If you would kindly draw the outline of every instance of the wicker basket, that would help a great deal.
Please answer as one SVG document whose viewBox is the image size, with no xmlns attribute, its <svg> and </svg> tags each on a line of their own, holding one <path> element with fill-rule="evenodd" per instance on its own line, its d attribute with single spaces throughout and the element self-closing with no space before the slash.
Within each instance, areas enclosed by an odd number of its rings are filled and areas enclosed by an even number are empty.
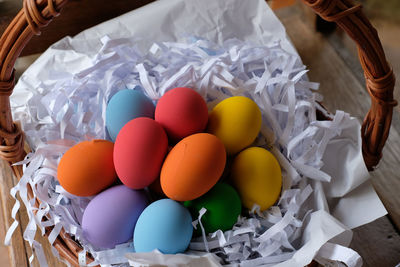
<svg viewBox="0 0 400 267">
<path fill-rule="evenodd" d="M 393 91 L 395 80 L 392 70 L 387 62 L 377 33 L 361 10 L 361 6 L 352 4 L 349 0 L 302 0 L 305 4 L 309 6 L 319 15 L 326 20 L 336 22 L 357 44 L 361 64 L 363 68 L 366 81 L 366 87 L 371 97 L 371 107 L 364 120 L 361 132 L 363 142 L 362 147 L 363 156 L 368 170 L 372 171 L 381 158 L 382 150 L 389 133 L 392 117 L 392 112 L 396 102 L 393 98 Z M 14 87 L 14 64 L 23 49 L 34 35 L 40 35 L 40 29 L 46 26 L 54 17 L 58 16 L 61 9 L 69 1 L 65 0 L 24 0 L 22 9 L 12 21 L 1 37 L 0 42 L 0 147 L 0 156 L 11 164 L 22 160 L 26 154 L 24 147 L 24 135 L 19 125 L 13 122 L 9 99 Z M 59 251 L 60 255 L 74 266 L 79 266 L 78 259 L 78 253 L 83 249 L 73 239 L 62 230 L 53 245 Z M 17 177 L 21 178 L 23 173 L 21 165 L 11 167 Z M 50 233 L 53 228 L 47 227 L 46 234 Z M 88 262 L 93 261 L 88 254 Z M 31 188 L 28 188 L 30 195 L 32 196 Z"/>
</svg>

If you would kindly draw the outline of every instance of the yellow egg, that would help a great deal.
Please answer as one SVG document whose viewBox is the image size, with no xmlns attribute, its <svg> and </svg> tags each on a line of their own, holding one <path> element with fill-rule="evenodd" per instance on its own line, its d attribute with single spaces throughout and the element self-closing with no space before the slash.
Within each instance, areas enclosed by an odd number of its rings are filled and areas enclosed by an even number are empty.
<svg viewBox="0 0 400 267">
<path fill-rule="evenodd" d="M 260 206 L 261 212 L 272 206 L 278 199 L 281 191 L 282 181 L 281 169 L 279 164 L 275 157 L 270 152 L 263 148 L 257 147 L 250 147 L 239 153 L 234 160 L 232 168 L 232 179 L 241 197 L 242 203 L 246 208 L 251 209 L 255 203 Z"/>
<path fill-rule="evenodd" d="M 261 113 L 256 103 L 249 98 L 242 96 L 236 96 L 225 99 L 215 106 L 211 112 L 209 117 L 208 132 L 217 136 L 223 143 L 226 149 L 228 155 L 234 155 L 246 147 L 252 144 L 259 133 L 262 121 Z"/>
</svg>

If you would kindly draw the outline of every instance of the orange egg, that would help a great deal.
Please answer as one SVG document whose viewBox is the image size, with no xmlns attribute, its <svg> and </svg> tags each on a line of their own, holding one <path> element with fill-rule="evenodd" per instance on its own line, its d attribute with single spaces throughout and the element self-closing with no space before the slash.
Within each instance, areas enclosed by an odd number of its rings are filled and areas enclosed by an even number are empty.
<svg viewBox="0 0 400 267">
<path fill-rule="evenodd" d="M 226 162 L 226 152 L 223 144 L 216 136 L 206 133 L 199 133 L 187 137 L 183 139 L 176 145 L 175 145 L 166 158 L 161 170 L 160 181 L 163 192 L 170 198 L 177 201 L 183 201 L 192 200 L 201 196 L 211 189 L 217 182 L 221 176 L 224 170 Z"/>
<path fill-rule="evenodd" d="M 57 178 L 61 186 L 68 192 L 74 195 L 81 196 L 92 196 L 107 188 L 115 182 L 117 178 L 113 162 L 113 143 L 106 140 L 94 140 L 90 141 L 83 141 L 70 148 L 62 157 L 58 166 L 57 173 Z"/>
</svg>

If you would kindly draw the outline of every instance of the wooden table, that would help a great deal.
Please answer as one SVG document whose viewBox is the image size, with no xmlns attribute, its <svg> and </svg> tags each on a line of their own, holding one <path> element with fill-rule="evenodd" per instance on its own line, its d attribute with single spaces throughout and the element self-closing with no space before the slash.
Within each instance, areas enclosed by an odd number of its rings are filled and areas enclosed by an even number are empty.
<svg viewBox="0 0 400 267">
<path fill-rule="evenodd" d="M 285 9 L 278 10 L 277 14 L 285 26 L 304 63 L 310 70 L 309 74 L 310 80 L 322 83 L 320 91 L 324 96 L 324 105 L 331 111 L 338 109 L 344 110 L 350 113 L 361 121 L 369 108 L 369 97 L 364 88 L 364 83 L 361 70 L 356 56 L 353 52 L 354 47 L 348 46 L 348 41 L 341 31 L 327 37 L 313 31 L 314 21 L 314 16 L 302 6 L 296 5 Z M 372 173 L 372 182 L 381 199 L 388 211 L 389 215 L 354 230 L 354 235 L 351 247 L 360 253 L 364 260 L 364 266 L 394 266 L 400 262 L 400 192 L 400 172 L 398 171 L 400 154 L 400 122 L 399 113 L 395 111 L 393 125 L 384 153 L 383 160 L 378 170 Z M 26 54 L 41 52 L 56 40 L 67 34 L 71 35 L 98 23 L 102 20 L 107 19 L 151 1 L 129 1 L 119 0 L 107 3 L 106 1 L 96 2 L 90 13 L 100 12 L 98 16 L 91 16 L 94 20 L 88 20 L 81 5 L 90 6 L 96 0 L 71 1 L 70 5 L 64 10 L 63 15 L 44 31 L 43 35 L 27 48 Z M 21 207 L 18 217 L 20 223 L 12 239 L 12 246 L 8 247 L 9 253 L 9 259 L 4 258 L 4 246 L 0 247 L 0 266 L 28 266 L 28 259 L 31 254 L 29 246 L 21 237 L 27 223 L 27 214 Z M 9 190 L 16 182 L 9 168 L 4 162 L 0 162 L 0 200 L 2 204 L 3 220 L 0 238 L 4 237 L 5 230 L 12 223 L 11 216 L 11 208 L 14 203 L 9 194 Z M 38 238 L 44 242 L 49 266 L 66 266 L 52 256 L 48 245 L 43 238 Z M 10 9 L 18 7 L 8 0 L 7 16 L 3 16 L 0 22 L 0 31 L 13 15 Z M 30 61 L 30 57 L 18 62 L 22 66 L 19 72 L 26 67 L 21 61 Z M 60 27 L 67 30 L 63 33 L 58 30 Z M 38 265 L 35 259 L 34 266 Z"/>
</svg>

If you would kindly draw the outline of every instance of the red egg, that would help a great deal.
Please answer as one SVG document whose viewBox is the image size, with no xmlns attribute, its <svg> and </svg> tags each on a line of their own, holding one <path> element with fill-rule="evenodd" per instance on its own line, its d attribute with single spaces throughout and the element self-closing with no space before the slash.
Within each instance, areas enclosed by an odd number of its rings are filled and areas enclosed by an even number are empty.
<svg viewBox="0 0 400 267">
<path fill-rule="evenodd" d="M 182 87 L 174 88 L 163 95 L 158 102 L 155 111 L 155 120 L 161 124 L 167 133 L 169 138 L 173 141 L 177 141 L 183 138 L 196 133 L 202 132 L 206 127 L 208 119 L 208 111 L 206 103 L 202 96 L 193 89 Z"/>
<path fill-rule="evenodd" d="M 120 131 L 116 139 L 114 147 L 114 163 L 117 174 L 123 184 L 133 189 L 141 189 L 150 185 L 159 176 L 161 167 L 165 156 L 167 152 L 168 140 L 166 133 L 160 124 L 150 118 L 140 117 L 132 120 L 125 125 Z"/>
</svg>

